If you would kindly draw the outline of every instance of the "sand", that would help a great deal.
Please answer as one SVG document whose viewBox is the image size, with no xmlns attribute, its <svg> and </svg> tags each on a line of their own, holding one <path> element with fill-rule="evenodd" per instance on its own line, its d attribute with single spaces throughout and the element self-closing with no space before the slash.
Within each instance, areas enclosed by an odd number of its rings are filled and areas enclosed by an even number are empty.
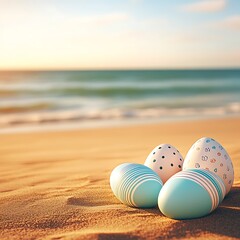
<svg viewBox="0 0 240 240">
<path fill-rule="evenodd" d="M 169 239 L 173 238 L 186 239 L 236 239 L 240 237 L 240 132 L 240 118 L 232 118 L 230 119 L 204 120 L 153 124 L 149 125 L 127 126 L 112 128 L 91 129 L 71 131 L 11 134 L 0 135 L 0 239 L 108 239 Z M 136 209 L 121 204 L 112 194 L 109 184 L 109 177 L 112 169 L 119 164 L 125 162 L 131 162 L 144 163 L 146 157 L 155 146 L 161 143 L 169 143 L 177 147 L 184 156 L 193 143 L 202 136 L 208 136 L 216 139 L 226 148 L 232 158 L 235 170 L 235 182 L 232 190 L 220 206 L 213 213 L 206 217 L 198 219 L 181 221 L 169 219 L 162 215 L 157 208 L 151 209 Z"/>
</svg>

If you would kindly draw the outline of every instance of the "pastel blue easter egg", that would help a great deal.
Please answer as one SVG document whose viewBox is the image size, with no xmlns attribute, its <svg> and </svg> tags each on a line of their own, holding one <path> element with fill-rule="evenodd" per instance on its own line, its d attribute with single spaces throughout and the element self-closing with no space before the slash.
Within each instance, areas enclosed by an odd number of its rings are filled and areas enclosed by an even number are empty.
<svg viewBox="0 0 240 240">
<path fill-rule="evenodd" d="M 113 192 L 116 197 L 123 203 L 127 205 L 132 207 L 147 208 L 155 207 L 158 202 L 158 196 L 163 184 L 161 180 L 157 174 L 151 169 L 145 166 L 140 164 L 129 163 L 125 163 L 116 167 L 112 172 L 110 178 L 110 185 Z"/>
<path fill-rule="evenodd" d="M 165 184 L 161 190 L 158 200 L 158 205 L 161 212 L 166 216 L 170 218 L 177 219 L 189 219 L 202 217 L 207 215 L 216 209 L 223 199 L 225 195 L 226 189 L 224 184 L 221 178 L 215 174 L 209 171 L 202 169 L 188 169 L 180 172 L 171 177 Z"/>
</svg>

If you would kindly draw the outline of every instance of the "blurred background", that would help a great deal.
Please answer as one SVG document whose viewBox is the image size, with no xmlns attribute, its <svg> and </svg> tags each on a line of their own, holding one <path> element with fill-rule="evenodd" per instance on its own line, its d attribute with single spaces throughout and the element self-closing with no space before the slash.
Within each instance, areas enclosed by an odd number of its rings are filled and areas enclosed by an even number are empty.
<svg viewBox="0 0 240 240">
<path fill-rule="evenodd" d="M 240 0 L 185 0 L 179 1 L 133 0 L 115 1 L 55 0 L 49 1 L 31 0 L 0 0 L 0 133 L 9 132 L 104 126 L 143 122 L 166 121 L 219 117 L 240 116 Z"/>
</svg>

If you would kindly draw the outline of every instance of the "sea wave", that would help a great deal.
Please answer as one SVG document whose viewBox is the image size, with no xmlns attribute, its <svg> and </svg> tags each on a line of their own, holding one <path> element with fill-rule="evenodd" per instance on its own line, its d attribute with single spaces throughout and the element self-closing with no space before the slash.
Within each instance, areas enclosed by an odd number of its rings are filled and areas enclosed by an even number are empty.
<svg viewBox="0 0 240 240">
<path fill-rule="evenodd" d="M 50 94 L 54 95 L 96 96 L 116 97 L 123 96 L 129 97 L 133 96 L 134 97 L 139 95 L 143 96 L 150 95 L 168 94 L 185 95 L 201 94 L 216 93 L 226 93 L 230 92 L 235 93 L 240 91 L 240 81 L 239 84 L 224 83 L 226 84 L 217 83 L 219 84 L 208 83 L 204 84 L 204 82 L 191 84 L 176 84 L 178 83 L 170 84 L 153 83 L 149 83 L 141 84 L 114 84 L 107 85 L 105 84 L 76 84 L 76 86 L 73 84 L 55 85 L 51 87 L 47 84 L 48 85 L 34 85 L 18 86 L 14 85 L 12 86 L 8 85 L 0 86 L 0 96 L 17 95 L 23 95 L 21 94 L 30 95 L 32 94 L 37 95 L 46 95 Z"/>
<path fill-rule="evenodd" d="M 109 119 L 122 119 L 122 120 L 131 118 L 138 119 L 156 118 L 177 117 L 184 117 L 186 118 L 192 116 L 224 116 L 233 114 L 238 115 L 240 114 L 240 102 L 236 102 L 220 107 L 193 108 L 158 108 L 136 109 L 122 109 L 116 108 L 101 110 L 82 110 L 84 111 L 76 110 L 61 111 L 45 112 L 26 113 L 16 114 L 11 114 L 5 115 L 0 118 L 0 128 L 8 127 L 12 125 L 31 124 L 42 124 L 52 122 L 69 122 L 76 121 L 80 122 L 84 120 L 92 120 L 96 119 L 100 120 Z"/>
<path fill-rule="evenodd" d="M 122 109 L 136 109 L 159 108 L 168 108 L 172 109 L 185 108 L 194 108 L 215 107 L 219 106 L 219 102 L 222 102 L 224 98 L 225 105 L 231 103 L 233 99 L 232 93 L 226 93 L 222 94 L 218 93 L 214 94 L 209 94 L 205 93 L 205 95 L 194 95 L 194 97 L 185 95 L 177 97 L 176 98 L 176 94 L 173 98 L 172 95 L 158 95 L 149 97 L 141 95 L 136 97 L 114 98 L 105 97 L 101 96 L 74 96 L 70 95 L 65 97 L 57 96 L 53 97 L 45 96 L 35 96 L 24 98 L 18 97 L 7 99 L 1 99 L 0 104 L 0 114 L 5 114 L 27 112 L 31 111 L 34 112 L 39 111 L 41 114 L 44 111 L 51 112 L 49 111 L 63 110 L 67 110 L 74 109 L 78 111 L 87 110 L 95 111 L 96 110 L 103 111 L 107 109 L 117 108 Z"/>
<path fill-rule="evenodd" d="M 238 115 L 240 112 L 240 70 L 175 70 L 157 71 L 64 71 L 42 72 L 0 72 L 0 129 L 24 125 L 41 126 L 49 123 L 56 124 L 71 123 L 71 124 L 96 121 L 101 122 L 108 119 L 110 122 L 123 121 L 135 118 L 137 122 L 141 119 L 165 119 L 169 117 L 176 118 L 187 118 L 193 116 L 219 116 Z"/>
</svg>

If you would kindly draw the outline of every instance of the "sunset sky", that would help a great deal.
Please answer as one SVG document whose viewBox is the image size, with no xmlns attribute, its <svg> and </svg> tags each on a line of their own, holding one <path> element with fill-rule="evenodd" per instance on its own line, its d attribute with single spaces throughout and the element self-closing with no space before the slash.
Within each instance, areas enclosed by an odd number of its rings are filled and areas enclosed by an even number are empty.
<svg viewBox="0 0 240 240">
<path fill-rule="evenodd" d="M 0 69 L 110 69 L 133 68 L 207 68 L 240 67 L 240 0 L 124 0 L 118 1 L 100 0 L 0 0 Z"/>
</svg>

